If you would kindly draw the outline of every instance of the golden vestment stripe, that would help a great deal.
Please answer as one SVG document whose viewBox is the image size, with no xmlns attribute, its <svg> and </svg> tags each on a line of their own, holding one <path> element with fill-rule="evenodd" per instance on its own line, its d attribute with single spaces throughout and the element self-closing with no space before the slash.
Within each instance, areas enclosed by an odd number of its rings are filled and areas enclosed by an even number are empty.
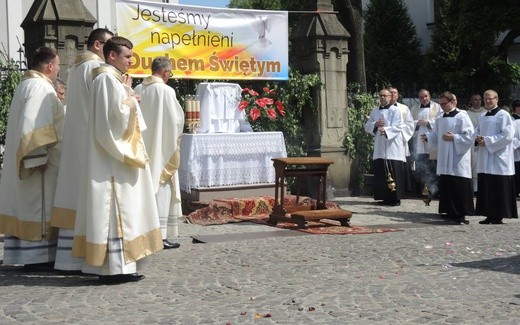
<svg viewBox="0 0 520 325">
<path fill-rule="evenodd" d="M 162 238 L 160 229 L 155 229 L 130 241 L 123 241 L 124 248 L 124 258 L 126 264 L 137 261 L 145 257 L 163 249 Z M 72 254 L 73 257 L 84 257 L 87 264 L 94 266 L 104 266 L 108 253 L 107 243 L 98 244 L 87 242 L 85 236 L 75 236 L 73 241 Z"/>
<path fill-rule="evenodd" d="M 20 144 L 16 153 L 19 176 L 20 179 L 25 179 L 31 176 L 34 170 L 24 171 L 23 162 L 22 163 L 23 158 L 29 155 L 29 153 L 40 147 L 46 146 L 50 146 L 54 145 L 58 142 L 58 138 L 55 130 L 53 125 L 46 125 L 31 132 L 24 135 L 20 140 Z"/>
<path fill-rule="evenodd" d="M 127 263 L 134 262 L 163 249 L 162 235 L 160 228 L 152 230 L 145 234 L 131 241 L 124 241 L 125 251 L 124 249 L 125 261 Z"/>
<path fill-rule="evenodd" d="M 180 163 L 180 147 L 181 143 L 182 135 L 177 139 L 177 149 L 167 163 L 161 173 L 160 180 L 159 180 L 161 185 L 162 184 L 170 180 L 175 172 L 176 171 L 178 170 Z"/>
<path fill-rule="evenodd" d="M 120 212 L 118 199 L 117 192 L 115 186 L 115 181 L 113 176 L 111 177 L 112 195 L 115 206 L 115 213 L 117 229 L 117 237 L 119 238 L 123 238 L 123 230 L 121 218 L 121 212 Z"/>
<path fill-rule="evenodd" d="M 41 221 L 34 222 L 30 221 L 24 221 L 20 220 L 13 216 L 0 215 L 0 228 L 5 234 L 16 237 L 21 240 L 34 241 L 42 241 L 42 225 Z M 45 239 L 48 240 L 56 235 L 56 229 L 52 227 L 47 223 L 45 228 Z"/>
<path fill-rule="evenodd" d="M 156 76 L 152 75 L 147 77 L 142 81 L 143 86 L 144 85 L 149 85 L 155 83 L 164 83 L 163 79 L 160 78 Z"/>
<path fill-rule="evenodd" d="M 119 71 L 114 68 L 112 68 L 108 66 L 102 66 L 96 68 L 92 70 L 92 76 L 94 80 L 99 74 L 103 73 L 107 73 L 112 75 L 118 80 L 122 83 L 123 83 L 123 81 L 122 74 L 118 72 Z"/>
<path fill-rule="evenodd" d="M 89 51 L 84 53 L 76 55 L 74 63 L 75 66 L 80 65 L 85 62 L 88 61 L 95 60 L 104 63 L 104 61 L 96 54 L 92 52 Z"/>
<path fill-rule="evenodd" d="M 122 102 L 130 107 L 130 112 L 127 131 L 126 129 L 122 139 L 124 147 L 124 163 L 130 166 L 140 168 L 144 168 L 149 161 L 149 158 L 146 152 L 141 135 L 137 113 L 137 108 L 134 100 L 130 99 L 127 99 Z"/>
<path fill-rule="evenodd" d="M 72 253 L 71 253 L 73 257 L 85 257 L 86 253 L 86 236 L 82 235 L 83 236 L 74 235 L 72 249 Z"/>
<path fill-rule="evenodd" d="M 75 223 L 76 211 L 77 210 L 67 209 L 68 208 L 53 207 L 51 219 L 51 226 L 59 228 L 72 229 L 73 231 Z"/>
</svg>

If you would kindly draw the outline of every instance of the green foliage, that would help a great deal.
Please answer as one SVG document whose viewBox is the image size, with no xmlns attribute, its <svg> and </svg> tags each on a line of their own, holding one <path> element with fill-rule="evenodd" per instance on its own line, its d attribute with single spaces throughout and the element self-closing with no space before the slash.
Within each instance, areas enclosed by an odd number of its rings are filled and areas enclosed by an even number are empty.
<svg viewBox="0 0 520 325">
<path fill-rule="evenodd" d="M 288 156 L 293 157 L 302 156 L 306 156 L 306 146 L 303 127 L 303 115 L 304 109 L 315 110 L 312 98 L 312 90 L 321 84 L 318 75 L 304 75 L 291 68 L 288 81 L 275 81 L 271 84 L 252 83 L 248 85 L 241 85 L 245 88 L 253 89 L 262 94 L 263 87 L 273 88 L 276 92 L 279 100 L 283 103 L 284 107 L 285 116 L 277 118 L 273 120 L 269 118 L 260 118 L 255 121 L 250 120 L 252 128 L 256 131 L 282 131 L 284 135 Z"/>
<path fill-rule="evenodd" d="M 468 96 L 472 93 L 481 93 L 487 89 L 494 89 L 498 91 L 501 98 L 506 98 L 510 91 L 511 85 L 520 83 L 519 65 L 507 61 L 507 52 L 514 39 L 520 35 L 520 22 L 517 18 L 520 14 L 520 7 L 511 1 L 492 2 L 481 0 L 468 0 L 464 1 L 446 0 L 437 1 L 436 19 L 432 36 L 432 44 L 427 53 L 425 72 L 430 80 L 437 81 L 439 89 L 448 89 L 462 97 Z M 499 34 L 506 32 L 505 37 Z"/>
<path fill-rule="evenodd" d="M 268 10 L 281 10 L 282 6 L 280 0 L 230 0 L 228 7 L 233 8 L 249 9 Z"/>
<path fill-rule="evenodd" d="M 0 145 L 5 145 L 5 140 L 7 125 L 7 121 L 8 117 L 9 109 L 15 90 L 21 79 L 21 74 L 17 65 L 13 61 L 7 62 L 0 60 L 0 131 Z M 3 160 L 3 156 L 0 156 L 0 165 Z"/>
<path fill-rule="evenodd" d="M 374 142 L 372 137 L 364 131 L 364 126 L 372 110 L 377 104 L 377 94 L 364 93 L 360 91 L 360 86 L 356 84 L 350 84 L 348 91 L 348 101 L 349 105 L 348 118 L 348 130 L 345 135 L 343 142 L 343 146 L 347 155 L 354 160 L 355 170 L 357 174 L 353 179 L 357 179 L 357 185 L 355 181 L 351 186 L 355 192 L 364 186 L 362 175 L 369 173 L 372 159 Z"/>
<path fill-rule="evenodd" d="M 416 32 L 415 26 L 411 19 L 406 6 L 402 0 L 371 0 L 367 6 L 365 14 L 365 49 L 367 84 L 371 86 L 377 84 L 391 84 L 396 85 L 413 81 L 418 81 L 418 72 L 422 59 L 420 49 L 421 44 Z"/>
</svg>

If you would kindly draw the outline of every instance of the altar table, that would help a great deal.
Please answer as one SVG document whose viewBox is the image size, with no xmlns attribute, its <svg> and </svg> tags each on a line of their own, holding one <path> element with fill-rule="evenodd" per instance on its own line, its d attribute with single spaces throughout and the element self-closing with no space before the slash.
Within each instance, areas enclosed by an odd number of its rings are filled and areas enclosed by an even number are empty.
<svg viewBox="0 0 520 325">
<path fill-rule="evenodd" d="M 272 158 L 282 158 L 287 156 L 284 139 L 282 132 L 244 132 L 242 133 L 215 133 L 193 134 L 183 134 L 180 149 L 179 181 L 181 190 L 188 193 L 194 188 L 240 185 L 248 184 L 275 183 L 275 171 L 273 167 Z"/>
</svg>

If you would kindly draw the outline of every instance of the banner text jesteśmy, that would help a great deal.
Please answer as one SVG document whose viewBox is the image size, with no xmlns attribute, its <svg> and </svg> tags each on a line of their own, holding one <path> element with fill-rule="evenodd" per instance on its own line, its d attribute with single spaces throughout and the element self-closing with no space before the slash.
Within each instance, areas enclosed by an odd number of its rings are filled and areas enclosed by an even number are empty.
<svg viewBox="0 0 520 325">
<path fill-rule="evenodd" d="M 231 59 L 221 59 L 215 53 L 208 58 L 207 64 L 203 59 L 191 58 L 181 58 L 175 59 L 169 57 L 168 52 L 164 55 L 169 58 L 172 64 L 172 70 L 187 71 L 195 72 L 200 71 L 224 72 L 233 73 L 254 74 L 260 76 L 260 77 L 270 73 L 281 73 L 281 65 L 279 61 L 260 61 L 251 56 L 248 60 L 241 59 L 237 56 Z M 130 69 L 142 70 L 147 70 L 151 68 L 151 62 L 153 61 L 153 57 L 142 57 L 138 54 L 134 52 L 133 55 L 133 63 L 130 67 Z"/>
<path fill-rule="evenodd" d="M 192 46 L 215 47 L 224 47 L 233 48 L 233 33 L 228 36 L 211 35 L 211 31 L 207 30 L 210 24 L 211 15 L 207 15 L 196 13 L 184 12 L 182 7 L 179 12 L 168 11 L 163 7 L 159 10 L 142 9 L 138 3 L 137 8 L 137 16 L 130 18 L 133 20 L 138 20 L 176 24 L 196 26 L 201 26 L 205 30 L 197 32 L 194 30 L 190 33 L 181 34 L 173 32 L 159 32 L 155 30 L 150 32 L 150 44 L 169 44 L 173 50 L 177 45 Z"/>
</svg>

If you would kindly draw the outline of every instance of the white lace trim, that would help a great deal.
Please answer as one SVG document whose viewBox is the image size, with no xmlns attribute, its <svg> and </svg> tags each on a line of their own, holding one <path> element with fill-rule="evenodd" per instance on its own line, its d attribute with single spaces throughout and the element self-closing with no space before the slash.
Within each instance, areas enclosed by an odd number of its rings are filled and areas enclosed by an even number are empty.
<svg viewBox="0 0 520 325">
<path fill-rule="evenodd" d="M 179 168 L 179 178 L 181 191 L 190 192 L 192 188 L 266 183 L 273 183 L 275 179 L 275 172 L 271 158 L 287 157 L 283 135 L 283 132 L 257 132 L 255 133 L 198 134 L 183 134 L 181 145 L 181 164 Z"/>
</svg>

